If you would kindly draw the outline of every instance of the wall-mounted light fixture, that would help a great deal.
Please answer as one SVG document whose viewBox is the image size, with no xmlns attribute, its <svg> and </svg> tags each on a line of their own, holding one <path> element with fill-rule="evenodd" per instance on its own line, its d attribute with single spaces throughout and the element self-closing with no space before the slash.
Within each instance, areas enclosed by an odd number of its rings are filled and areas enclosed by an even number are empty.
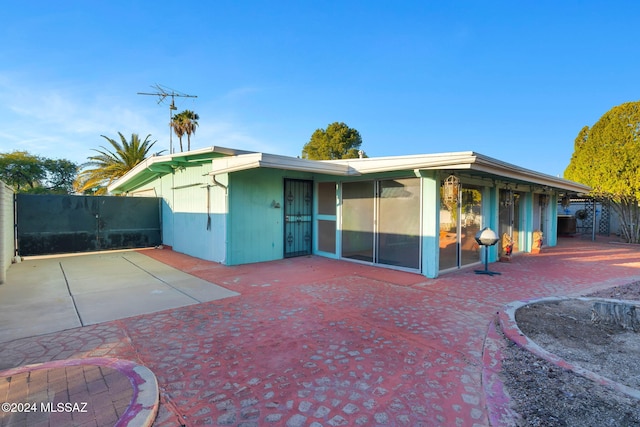
<svg viewBox="0 0 640 427">
<path fill-rule="evenodd" d="M 458 202 L 460 183 L 459 178 L 452 174 L 444 180 L 443 187 L 443 195 L 444 203 L 447 205 L 457 204 Z"/>
</svg>

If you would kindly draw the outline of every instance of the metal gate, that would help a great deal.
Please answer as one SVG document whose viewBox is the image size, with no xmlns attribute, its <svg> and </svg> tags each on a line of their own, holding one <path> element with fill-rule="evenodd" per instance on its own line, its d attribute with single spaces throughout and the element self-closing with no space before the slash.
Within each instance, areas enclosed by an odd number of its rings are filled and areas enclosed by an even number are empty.
<svg viewBox="0 0 640 427">
<path fill-rule="evenodd" d="M 313 185 L 312 181 L 303 180 L 285 179 L 284 192 L 285 205 L 284 210 L 284 257 L 293 257 L 311 254 L 312 248 L 312 203 Z"/>
<path fill-rule="evenodd" d="M 161 244 L 160 205 L 161 198 L 149 197 L 75 196 L 67 195 L 40 195 L 18 194 L 16 199 L 17 207 L 17 235 L 18 255 L 25 256 L 98 251 L 103 250 L 149 247 Z"/>
</svg>

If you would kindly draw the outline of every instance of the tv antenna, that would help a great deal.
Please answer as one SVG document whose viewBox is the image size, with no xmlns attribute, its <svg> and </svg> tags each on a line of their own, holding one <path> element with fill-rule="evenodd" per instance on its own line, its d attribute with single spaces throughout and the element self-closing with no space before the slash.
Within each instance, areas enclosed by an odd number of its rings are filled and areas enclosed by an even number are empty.
<svg viewBox="0 0 640 427">
<path fill-rule="evenodd" d="M 171 103 L 169 107 L 169 114 L 170 120 L 169 124 L 170 136 L 170 154 L 173 154 L 172 131 L 173 111 L 177 110 L 174 100 L 175 97 L 196 98 L 198 96 L 190 95 L 186 94 L 161 85 L 157 84 L 151 87 L 157 91 L 153 93 L 138 92 L 137 95 L 146 95 L 157 96 L 159 97 L 158 104 L 162 103 L 169 97 L 171 97 Z"/>
</svg>

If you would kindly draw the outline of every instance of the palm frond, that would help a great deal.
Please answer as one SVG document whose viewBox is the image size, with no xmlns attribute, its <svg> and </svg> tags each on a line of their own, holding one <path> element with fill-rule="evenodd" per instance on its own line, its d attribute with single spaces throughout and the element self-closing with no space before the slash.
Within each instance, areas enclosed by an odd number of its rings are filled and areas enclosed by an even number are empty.
<svg viewBox="0 0 640 427">
<path fill-rule="evenodd" d="M 142 142 L 137 134 L 133 133 L 129 141 L 118 131 L 120 142 L 117 141 L 104 135 L 100 135 L 109 142 L 111 149 L 104 146 L 100 146 L 101 149 L 93 149 L 98 154 L 88 157 L 88 161 L 82 165 L 83 170 L 78 174 L 77 187 L 78 191 L 84 192 L 99 187 L 105 187 L 128 172 L 147 157 L 152 147 L 157 141 L 150 142 L 150 133 Z"/>
</svg>

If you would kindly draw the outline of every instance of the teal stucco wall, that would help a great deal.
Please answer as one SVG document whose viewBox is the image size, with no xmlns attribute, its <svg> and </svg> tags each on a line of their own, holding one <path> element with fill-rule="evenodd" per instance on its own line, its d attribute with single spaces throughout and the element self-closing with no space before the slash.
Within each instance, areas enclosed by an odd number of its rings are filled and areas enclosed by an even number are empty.
<svg viewBox="0 0 640 427">
<path fill-rule="evenodd" d="M 229 183 L 229 200 L 227 264 L 234 265 L 247 263 L 269 261 L 283 258 L 284 248 L 283 208 L 284 204 L 284 178 L 301 179 L 313 179 L 311 174 L 263 168 L 236 172 L 230 174 Z"/>
<path fill-rule="evenodd" d="M 163 244 L 169 245 L 176 251 L 207 260 L 222 263 L 226 263 L 226 220 L 228 210 L 226 196 L 226 189 L 213 183 L 211 177 L 207 175 L 211 169 L 211 163 L 205 163 L 177 169 L 173 173 L 165 175 L 136 190 L 133 195 L 154 195 L 162 197 L 162 238 Z M 218 175 L 217 179 L 221 184 L 226 185 L 227 175 Z"/>
<path fill-rule="evenodd" d="M 336 214 L 318 215 L 317 194 L 314 194 L 313 233 L 313 253 L 340 259 L 342 224 L 341 188 L 344 182 L 418 176 L 421 180 L 422 207 L 421 212 L 421 274 L 434 279 L 439 273 L 439 210 L 441 182 L 446 173 L 439 171 L 401 171 L 360 177 L 341 177 L 275 169 L 259 168 L 217 175 L 215 183 L 209 175 L 211 163 L 205 163 L 180 169 L 156 179 L 131 194 L 163 197 L 162 214 L 163 243 L 172 246 L 176 251 L 207 260 L 233 265 L 282 259 L 284 252 L 284 179 L 303 179 L 315 181 L 314 189 L 321 181 L 336 182 Z M 477 177 L 470 173 L 464 179 L 482 187 L 483 203 L 482 208 L 483 226 L 499 231 L 499 190 L 495 182 Z M 532 188 L 522 189 L 524 193 L 520 218 L 521 237 L 521 249 L 526 252 L 530 251 L 533 229 L 540 227 L 540 210 L 535 201 Z M 335 221 L 335 252 L 318 252 L 318 219 Z M 553 193 L 546 212 L 549 228 L 546 234 L 548 247 L 557 244 L 556 234 L 557 196 Z M 489 262 L 497 261 L 498 245 L 489 249 Z"/>
</svg>

